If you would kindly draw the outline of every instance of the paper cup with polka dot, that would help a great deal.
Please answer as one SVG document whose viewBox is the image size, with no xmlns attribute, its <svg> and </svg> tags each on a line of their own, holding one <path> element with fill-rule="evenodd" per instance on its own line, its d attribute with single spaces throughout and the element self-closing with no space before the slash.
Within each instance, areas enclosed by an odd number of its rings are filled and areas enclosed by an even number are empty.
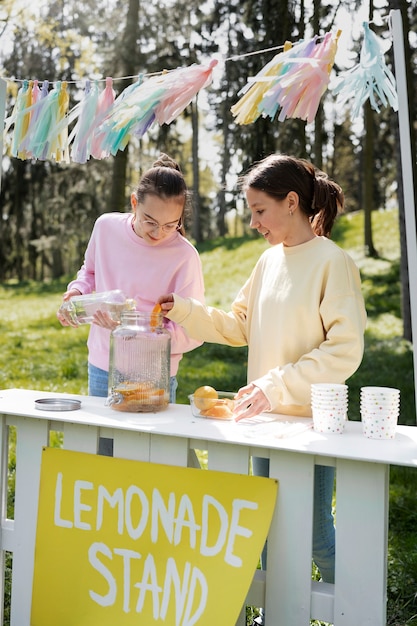
<svg viewBox="0 0 417 626">
<path fill-rule="evenodd" d="M 361 387 L 360 411 L 363 429 L 363 433 L 366 437 L 374 439 L 387 440 L 392 439 L 395 437 L 399 414 L 400 406 L 400 392 L 398 389 L 382 387 Z"/>
<path fill-rule="evenodd" d="M 313 425 L 313 429 L 317 432 L 328 434 L 343 434 L 347 417 L 347 409 L 345 408 L 333 409 L 312 407 Z"/>
<path fill-rule="evenodd" d="M 347 418 L 348 402 L 348 390 L 347 386 L 343 384 L 323 383 L 311 384 L 311 403 L 313 422 L 313 427 L 316 432 L 328 434 L 342 434 L 344 429 Z"/>
<path fill-rule="evenodd" d="M 367 437 L 373 439 L 394 439 L 398 422 L 398 412 L 389 412 L 377 414 L 373 413 L 369 413 L 365 411 L 361 411 L 361 417 L 363 429 L 363 434 Z"/>
</svg>

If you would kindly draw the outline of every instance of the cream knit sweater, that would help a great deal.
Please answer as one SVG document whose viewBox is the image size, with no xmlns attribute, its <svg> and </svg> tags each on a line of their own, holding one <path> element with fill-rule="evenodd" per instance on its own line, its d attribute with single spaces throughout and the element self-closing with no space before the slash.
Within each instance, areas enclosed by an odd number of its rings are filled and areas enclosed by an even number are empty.
<svg viewBox="0 0 417 626">
<path fill-rule="evenodd" d="M 311 416 L 310 399 L 310 384 L 317 382 L 344 382 L 358 369 L 363 356 L 366 316 L 358 269 L 349 255 L 328 238 L 316 237 L 308 242 L 294 247 L 274 246 L 262 254 L 247 281 L 238 294 L 229 313 L 205 306 L 193 298 L 185 299 L 175 294 L 174 306 L 167 316 L 184 327 L 190 336 L 205 341 L 237 346 L 248 345 L 248 382 L 253 382 L 262 389 L 270 402 L 273 412 L 294 415 Z"/>
</svg>

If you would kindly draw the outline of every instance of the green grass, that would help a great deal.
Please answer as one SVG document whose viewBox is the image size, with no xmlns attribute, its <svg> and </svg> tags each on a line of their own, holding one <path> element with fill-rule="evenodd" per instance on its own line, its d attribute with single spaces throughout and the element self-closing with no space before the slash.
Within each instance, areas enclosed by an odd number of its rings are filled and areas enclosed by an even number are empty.
<svg viewBox="0 0 417 626">
<path fill-rule="evenodd" d="M 76 329 L 61 327 L 56 317 L 56 312 L 62 299 L 67 281 L 58 281 L 44 286 L 29 282 L 17 285 L 0 286 L 0 304 L 2 312 L 0 323 L 0 388 L 9 388 L 13 387 L 87 394 L 86 370 L 87 364 L 86 342 L 88 331 L 87 326 Z"/>
<path fill-rule="evenodd" d="M 401 424 L 416 425 L 412 346 L 402 338 L 401 293 L 399 274 L 399 232 L 397 211 L 374 212 L 372 219 L 374 244 L 379 258 L 367 258 L 364 254 L 362 212 L 343 216 L 336 225 L 333 238 L 351 254 L 360 268 L 368 316 L 363 363 L 349 381 L 349 419 L 359 419 L 359 395 L 361 385 L 378 385 L 396 387 L 401 390 Z M 55 315 L 69 278 L 47 284 L 30 283 L 0 285 L 0 388 L 26 388 L 87 394 L 87 356 L 86 341 L 89 327 L 62 328 Z M 388 587 L 388 625 L 393 626 L 417 625 L 417 604 L 414 597 L 417 590 L 417 508 L 414 501 L 417 488 L 417 473 L 413 469 L 393 467 L 391 471 L 390 492 L 389 564 Z M 227 309 L 261 253 L 268 245 L 261 237 L 219 239 L 201 244 L 200 249 L 206 285 L 206 299 L 209 304 Z M 178 402 L 188 403 L 187 397 L 198 385 L 209 384 L 221 390 L 235 391 L 246 382 L 247 350 L 207 344 L 184 356 L 179 371 Z"/>
</svg>

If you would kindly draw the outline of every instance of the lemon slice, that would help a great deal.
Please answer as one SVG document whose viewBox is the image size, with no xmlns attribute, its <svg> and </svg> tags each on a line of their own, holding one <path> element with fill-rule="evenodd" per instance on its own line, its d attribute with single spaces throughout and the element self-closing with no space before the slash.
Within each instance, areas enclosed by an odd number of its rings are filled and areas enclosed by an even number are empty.
<svg viewBox="0 0 417 626">
<path fill-rule="evenodd" d="M 159 324 L 159 315 L 161 312 L 161 305 L 158 303 L 156 303 L 153 308 L 151 312 L 150 322 L 150 326 L 152 330 L 156 330 L 155 329 Z"/>
</svg>

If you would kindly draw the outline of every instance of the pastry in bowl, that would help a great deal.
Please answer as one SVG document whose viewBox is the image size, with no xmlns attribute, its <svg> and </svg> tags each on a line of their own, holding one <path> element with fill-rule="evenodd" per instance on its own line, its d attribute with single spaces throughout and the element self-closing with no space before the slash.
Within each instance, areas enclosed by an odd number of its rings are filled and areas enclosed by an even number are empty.
<svg viewBox="0 0 417 626">
<path fill-rule="evenodd" d="M 234 419 L 233 411 L 235 394 L 230 392 L 218 392 L 212 387 L 205 386 L 198 388 L 193 395 L 192 393 L 189 397 L 193 415 L 198 417 L 202 417 L 223 420 L 230 420 Z"/>
</svg>

